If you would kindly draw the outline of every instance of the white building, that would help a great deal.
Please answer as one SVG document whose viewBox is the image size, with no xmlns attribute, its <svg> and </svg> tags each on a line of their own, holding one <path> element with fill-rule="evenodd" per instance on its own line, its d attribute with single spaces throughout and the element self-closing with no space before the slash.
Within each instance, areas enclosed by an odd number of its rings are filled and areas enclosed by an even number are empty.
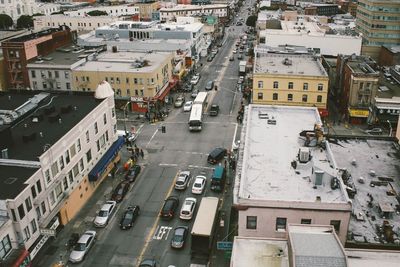
<svg viewBox="0 0 400 267">
<path fill-rule="evenodd" d="M 349 55 L 353 54 L 360 55 L 361 51 L 362 38 L 360 36 L 335 34 L 328 34 L 327 30 L 322 28 L 318 22 L 311 22 L 300 19 L 293 21 L 281 21 L 281 29 L 269 29 L 261 30 L 259 34 L 259 42 L 267 44 L 269 46 L 276 46 L 288 44 L 298 46 L 303 46 L 318 49 L 322 55 L 337 56 L 338 54 Z"/>
<path fill-rule="evenodd" d="M 246 110 L 243 124 L 235 184 L 233 202 L 239 214 L 238 223 L 238 236 L 250 237 L 285 238 L 288 224 L 307 224 L 334 225 L 341 242 L 345 244 L 352 207 L 346 192 L 328 142 L 324 141 L 320 136 L 321 132 L 316 130 L 316 125 L 322 125 L 317 108 L 257 105 L 250 105 Z"/>
<path fill-rule="evenodd" d="M 119 149 L 122 144 L 116 134 L 116 121 L 113 92 L 109 93 L 110 97 L 103 99 L 94 99 L 92 95 L 77 95 L 69 93 L 37 93 L 33 91 L 29 94 L 8 93 L 0 96 L 0 106 L 7 102 L 8 111 L 0 114 L 0 119 L 3 123 L 0 129 L 0 133 L 7 138 L 2 138 L 0 142 L 3 152 L 0 162 L 0 171 L 2 178 L 0 189 L 0 202 L 2 210 L 6 210 L 9 218 L 11 218 L 13 230 L 10 234 L 8 222 L 0 226 L 0 239 L 8 235 L 13 247 L 18 246 L 30 251 L 30 257 L 34 258 L 49 237 L 42 229 L 55 230 L 59 225 L 68 223 L 77 213 L 93 193 L 109 172 L 109 164 L 114 164 L 112 155 L 118 154 Z M 96 163 L 107 157 L 106 164 L 101 166 Z M 97 172 L 93 174 L 93 166 L 97 166 Z M 8 112 L 15 114 L 11 120 Z M 6 260 L 7 255 L 2 255 L 2 260 Z"/>
<path fill-rule="evenodd" d="M 43 30 L 47 28 L 51 28 L 58 27 L 62 25 L 66 25 L 72 30 L 76 30 L 77 32 L 86 31 L 92 31 L 99 27 L 105 26 L 117 21 L 121 19 L 119 17 L 107 16 L 97 16 L 89 17 L 91 16 L 82 17 L 72 16 L 68 16 L 61 14 L 56 15 L 42 16 L 38 16 L 34 17 L 34 30 Z"/>
<path fill-rule="evenodd" d="M 33 0 L 0 0 L 0 13 L 3 13 L 8 15 L 15 21 L 22 15 L 32 15 L 36 13 L 37 11 L 37 3 Z"/>
<path fill-rule="evenodd" d="M 67 16 L 81 17 L 88 16 L 87 13 L 91 11 L 95 11 L 95 10 L 107 12 L 108 16 L 117 17 L 123 16 L 127 16 L 139 14 L 139 9 L 137 6 L 123 5 L 112 5 L 110 6 L 102 6 L 82 8 L 79 9 L 74 11 L 68 11 L 64 13 Z"/>
<path fill-rule="evenodd" d="M 177 5 L 173 7 L 164 7 L 159 10 L 160 14 L 160 21 L 170 21 L 175 19 L 180 16 L 189 16 L 208 15 L 212 15 L 216 16 L 220 18 L 225 18 L 229 16 L 229 6 L 226 4 L 213 4 L 209 5 Z"/>
<path fill-rule="evenodd" d="M 52 13 L 61 11 L 61 6 L 60 4 L 48 3 L 38 3 L 37 10 L 39 11 L 37 12 L 43 14 L 46 16 L 50 16 Z"/>
</svg>

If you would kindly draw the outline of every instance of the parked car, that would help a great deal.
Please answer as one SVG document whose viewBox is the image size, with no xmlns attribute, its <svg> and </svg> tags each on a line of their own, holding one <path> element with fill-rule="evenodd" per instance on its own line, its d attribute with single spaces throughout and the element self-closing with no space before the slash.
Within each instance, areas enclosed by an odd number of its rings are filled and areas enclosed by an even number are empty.
<svg viewBox="0 0 400 267">
<path fill-rule="evenodd" d="M 191 111 L 192 106 L 193 102 L 194 101 L 187 101 L 184 106 L 183 110 L 185 111 L 183 112 L 187 112 Z"/>
<path fill-rule="evenodd" d="M 152 259 L 145 259 L 140 263 L 139 267 L 154 267 L 158 266 L 156 264 L 156 260 Z"/>
<path fill-rule="evenodd" d="M 190 171 L 181 171 L 176 179 L 175 184 L 175 189 L 179 190 L 183 190 L 187 188 L 190 182 L 191 176 L 191 175 Z"/>
<path fill-rule="evenodd" d="M 373 135 L 381 135 L 383 132 L 384 131 L 380 128 L 373 128 L 369 130 L 365 130 L 366 133 Z"/>
<path fill-rule="evenodd" d="M 134 221 L 136 220 L 139 215 L 140 211 L 140 207 L 136 205 L 134 206 L 129 206 L 123 214 L 121 219 L 120 222 L 120 227 L 122 230 L 129 229 L 133 226 Z"/>
<path fill-rule="evenodd" d="M 136 178 L 139 174 L 141 170 L 141 166 L 136 164 L 132 166 L 125 175 L 125 179 L 131 183 L 135 182 Z"/>
<path fill-rule="evenodd" d="M 229 58 L 229 61 L 234 61 L 234 56 L 232 54 Z"/>
<path fill-rule="evenodd" d="M 122 201 L 128 191 L 129 191 L 130 185 L 129 181 L 123 181 L 118 184 L 113 193 L 111 199 L 117 202 L 118 203 Z"/>
<path fill-rule="evenodd" d="M 191 95 L 191 98 L 196 98 L 199 91 L 197 89 L 193 91 Z"/>
<path fill-rule="evenodd" d="M 239 55 L 238 53 L 237 59 L 238 57 L 238 61 L 239 60 L 243 59 L 243 55 L 241 53 L 242 53 L 241 51 Z"/>
<path fill-rule="evenodd" d="M 174 105 L 175 109 L 176 108 L 182 107 L 185 101 L 185 97 L 183 95 L 179 95 L 176 99 Z"/>
<path fill-rule="evenodd" d="M 210 90 L 214 89 L 214 81 L 208 81 L 205 87 L 205 90 Z"/>
<path fill-rule="evenodd" d="M 108 223 L 114 213 L 116 206 L 116 201 L 115 201 L 109 200 L 111 201 L 106 201 L 103 205 L 95 218 L 94 223 L 95 227 L 105 227 Z"/>
<path fill-rule="evenodd" d="M 210 62 L 212 61 L 214 57 L 211 55 L 209 57 L 208 55 L 207 61 Z"/>
<path fill-rule="evenodd" d="M 190 82 L 191 84 L 195 85 L 199 82 L 200 76 L 200 74 L 195 74 L 192 78 Z"/>
<path fill-rule="evenodd" d="M 77 263 L 83 261 L 88 252 L 93 245 L 95 241 L 96 237 L 96 231 L 87 230 L 82 236 L 81 236 L 71 252 L 69 257 L 69 261 L 73 263 Z"/>
<path fill-rule="evenodd" d="M 240 76 L 237 83 L 240 84 L 242 84 L 244 81 L 244 76 Z"/>
<path fill-rule="evenodd" d="M 237 49 L 235 49 L 232 51 L 235 55 L 237 53 Z"/>
<path fill-rule="evenodd" d="M 194 88 L 194 85 L 190 83 L 186 84 L 183 88 L 183 91 L 187 92 L 191 92 Z"/>
<path fill-rule="evenodd" d="M 186 198 L 182 206 L 180 213 L 180 219 L 187 220 L 191 220 L 194 213 L 197 201 L 195 198 L 189 198 L 191 197 L 187 198 Z"/>
<path fill-rule="evenodd" d="M 211 164 L 215 164 L 220 161 L 220 160 L 224 158 L 224 157 L 227 153 L 227 150 L 224 148 L 218 147 L 214 149 L 213 149 L 208 156 L 207 161 Z"/>
<path fill-rule="evenodd" d="M 169 196 L 165 201 L 160 213 L 161 218 L 166 219 L 172 219 L 174 216 L 176 210 L 179 205 L 179 198 L 175 196 Z"/>
<path fill-rule="evenodd" d="M 171 242 L 171 247 L 174 248 L 179 248 L 177 249 L 183 248 L 186 239 L 188 234 L 188 227 L 184 226 L 179 226 L 174 229 L 174 233 Z"/>
<path fill-rule="evenodd" d="M 125 137 L 124 138 L 126 143 L 127 142 L 134 142 L 137 138 L 137 134 L 129 132 L 126 132 L 122 130 L 117 130 L 118 137 L 119 136 Z"/>
<path fill-rule="evenodd" d="M 209 114 L 211 116 L 217 116 L 219 112 L 219 105 L 215 104 L 212 104 L 210 109 Z"/>
<path fill-rule="evenodd" d="M 202 175 L 200 175 L 196 176 L 196 177 L 192 187 L 192 193 L 195 194 L 202 194 L 206 184 L 206 177 Z"/>
</svg>

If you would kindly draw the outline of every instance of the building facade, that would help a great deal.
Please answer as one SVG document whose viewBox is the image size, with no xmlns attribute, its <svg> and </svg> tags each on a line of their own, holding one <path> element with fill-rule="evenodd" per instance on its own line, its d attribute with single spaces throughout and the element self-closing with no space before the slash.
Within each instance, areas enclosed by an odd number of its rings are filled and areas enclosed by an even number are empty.
<svg viewBox="0 0 400 267">
<path fill-rule="evenodd" d="M 258 47 L 255 50 L 255 57 L 253 77 L 253 89 L 252 102 L 256 104 L 279 105 L 304 106 L 312 106 L 316 107 L 322 112 L 326 112 L 327 106 L 328 86 L 329 78 L 321 63 L 319 58 L 309 54 L 281 53 L 272 53 L 272 51 L 266 51 Z"/>
<path fill-rule="evenodd" d="M 139 13 L 139 9 L 137 6 L 127 5 L 111 5 L 109 6 L 103 6 L 93 7 L 81 8 L 77 10 L 69 11 L 64 12 L 64 15 L 74 17 L 86 17 L 88 12 L 95 11 L 95 10 L 107 12 L 107 16 L 114 17 L 126 16 L 130 16 L 135 15 Z"/>
<path fill-rule="evenodd" d="M 37 5 L 36 1 L 32 0 L 24 0 L 20 1 L 14 0 L 1 0 L 0 3 L 0 13 L 3 13 L 8 15 L 15 21 L 22 15 L 32 15 L 37 12 Z"/>
<path fill-rule="evenodd" d="M 139 13 L 139 17 L 141 21 L 151 21 L 154 13 L 160 8 L 160 3 L 157 1 L 141 1 L 143 2 L 139 2 L 135 3 L 135 7 L 138 8 Z"/>
<path fill-rule="evenodd" d="M 219 5 L 216 4 L 212 5 L 179 5 L 172 7 L 164 7 L 159 10 L 160 14 L 160 21 L 170 21 L 175 19 L 180 16 L 188 16 L 209 15 L 213 15 L 219 18 L 225 18 L 229 17 L 229 10 L 230 10 L 228 5 Z"/>
</svg>

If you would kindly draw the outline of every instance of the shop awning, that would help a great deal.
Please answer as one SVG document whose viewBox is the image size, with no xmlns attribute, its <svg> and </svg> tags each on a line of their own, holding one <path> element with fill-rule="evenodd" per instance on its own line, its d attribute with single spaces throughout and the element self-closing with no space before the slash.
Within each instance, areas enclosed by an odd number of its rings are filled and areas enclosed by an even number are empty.
<svg viewBox="0 0 400 267">
<path fill-rule="evenodd" d="M 101 177 L 105 170 L 109 164 L 117 154 L 125 142 L 124 137 L 120 136 L 111 146 L 108 150 L 94 167 L 89 174 L 89 181 L 96 182 L 100 176 Z"/>
<path fill-rule="evenodd" d="M 167 86 L 166 86 L 162 89 L 159 91 L 157 93 L 154 97 L 154 99 L 163 101 L 165 97 L 176 84 L 177 84 L 178 80 L 178 79 L 173 78 L 175 79 L 170 80 Z"/>
</svg>

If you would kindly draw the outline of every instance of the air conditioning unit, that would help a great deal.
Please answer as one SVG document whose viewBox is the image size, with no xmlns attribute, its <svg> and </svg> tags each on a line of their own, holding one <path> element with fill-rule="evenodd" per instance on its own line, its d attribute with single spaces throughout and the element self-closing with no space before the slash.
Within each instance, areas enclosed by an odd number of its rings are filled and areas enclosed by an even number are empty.
<svg viewBox="0 0 400 267">
<path fill-rule="evenodd" d="M 300 164 L 301 163 L 307 163 L 310 159 L 310 152 L 309 148 L 303 147 L 299 149 L 299 153 L 298 155 Z"/>
</svg>

